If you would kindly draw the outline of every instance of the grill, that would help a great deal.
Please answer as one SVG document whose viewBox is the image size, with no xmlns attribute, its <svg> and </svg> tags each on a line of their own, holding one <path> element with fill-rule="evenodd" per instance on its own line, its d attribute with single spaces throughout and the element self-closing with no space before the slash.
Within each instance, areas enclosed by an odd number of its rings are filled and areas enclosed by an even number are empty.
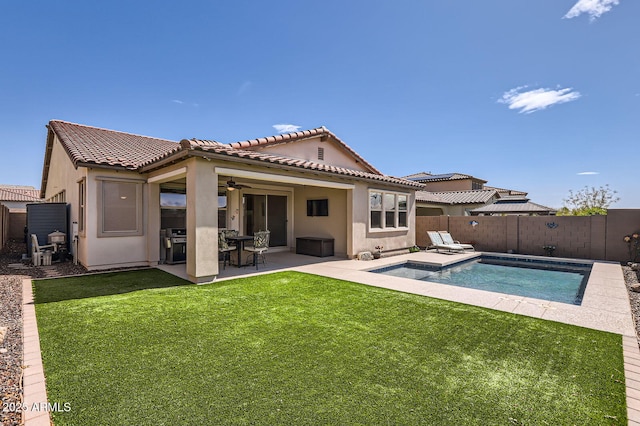
<svg viewBox="0 0 640 426">
<path fill-rule="evenodd" d="M 166 258 L 166 263 L 171 264 L 182 263 L 186 262 L 186 244 L 187 238 L 186 233 L 186 229 L 182 228 L 170 228 L 165 231 L 167 236 L 165 244 L 167 249 Z"/>
</svg>

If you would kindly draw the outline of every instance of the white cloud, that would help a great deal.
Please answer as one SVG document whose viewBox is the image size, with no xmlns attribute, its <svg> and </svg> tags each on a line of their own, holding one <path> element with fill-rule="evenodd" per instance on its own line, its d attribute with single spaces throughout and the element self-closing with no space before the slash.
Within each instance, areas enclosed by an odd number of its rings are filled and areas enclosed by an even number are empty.
<svg viewBox="0 0 640 426">
<path fill-rule="evenodd" d="M 576 174 L 578 175 L 597 175 L 601 173 L 594 171 L 587 171 L 585 172 L 580 172 Z"/>
<path fill-rule="evenodd" d="M 241 86 L 238 88 L 237 93 L 238 96 L 242 95 L 250 90 L 252 83 L 251 81 L 244 81 Z"/>
<path fill-rule="evenodd" d="M 199 108 L 199 104 L 195 103 L 191 103 L 187 104 L 186 102 L 179 100 L 175 99 L 170 102 L 180 105 L 189 105 L 197 108 L 198 106 Z"/>
<path fill-rule="evenodd" d="M 272 126 L 279 134 L 296 132 L 297 131 L 302 127 L 291 124 L 277 124 Z"/>
<path fill-rule="evenodd" d="M 504 93 L 501 99 L 497 101 L 508 105 L 509 109 L 519 109 L 521 113 L 530 113 L 547 108 L 552 105 L 573 101 L 579 98 L 581 94 L 571 88 L 566 88 L 554 90 L 545 88 L 523 91 L 528 86 L 523 86 L 509 90 Z"/>
<path fill-rule="evenodd" d="M 567 13 L 563 18 L 570 19 L 578 16 L 584 13 L 590 14 L 590 20 L 592 21 L 609 11 L 615 6 L 619 4 L 619 0 L 579 0 Z"/>
</svg>

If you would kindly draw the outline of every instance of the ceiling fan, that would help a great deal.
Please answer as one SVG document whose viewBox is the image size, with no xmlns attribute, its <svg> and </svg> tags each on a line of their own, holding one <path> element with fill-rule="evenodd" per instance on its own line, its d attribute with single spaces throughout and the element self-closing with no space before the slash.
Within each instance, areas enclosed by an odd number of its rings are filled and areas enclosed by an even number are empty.
<svg viewBox="0 0 640 426">
<path fill-rule="evenodd" d="M 227 190 L 232 191 L 237 189 L 250 188 L 252 188 L 250 186 L 242 184 L 239 184 L 234 181 L 232 177 L 231 179 L 227 181 L 227 187 L 226 185 Z"/>
</svg>

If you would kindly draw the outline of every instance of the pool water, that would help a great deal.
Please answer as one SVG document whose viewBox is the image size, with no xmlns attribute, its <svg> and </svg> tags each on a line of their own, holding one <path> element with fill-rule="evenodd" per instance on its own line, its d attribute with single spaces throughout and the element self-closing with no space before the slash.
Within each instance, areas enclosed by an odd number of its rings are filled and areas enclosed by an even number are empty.
<svg viewBox="0 0 640 426">
<path fill-rule="evenodd" d="M 481 258 L 467 261 L 443 268 L 413 262 L 387 267 L 372 271 L 388 275 L 438 283 L 534 298 L 570 304 L 580 305 L 591 267 L 591 264 L 577 264 L 557 263 L 546 261 L 535 262 L 518 260 L 513 258 L 479 257 Z"/>
</svg>

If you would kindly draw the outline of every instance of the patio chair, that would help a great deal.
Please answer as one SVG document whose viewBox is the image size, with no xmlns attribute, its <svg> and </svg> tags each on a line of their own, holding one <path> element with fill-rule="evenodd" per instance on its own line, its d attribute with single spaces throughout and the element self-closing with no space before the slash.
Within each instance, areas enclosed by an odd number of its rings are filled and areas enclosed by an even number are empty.
<svg viewBox="0 0 640 426">
<path fill-rule="evenodd" d="M 460 252 L 464 252 L 465 250 L 461 245 L 455 244 L 445 244 L 440 235 L 437 231 L 427 231 L 427 232 L 432 244 L 426 249 L 435 248 L 439 254 L 441 249 L 446 250 L 450 253 L 456 251 Z"/>
<path fill-rule="evenodd" d="M 223 230 L 219 232 L 218 246 L 219 258 L 222 257 L 223 263 L 223 270 L 226 269 L 227 262 L 231 263 L 230 257 L 230 253 L 235 250 L 236 250 L 237 246 L 229 246 L 227 239 L 228 231 Z"/>
<path fill-rule="evenodd" d="M 239 235 L 239 231 L 237 230 L 231 229 L 227 229 L 220 232 L 224 232 L 225 236 L 225 238 L 233 238 L 238 236 Z"/>
<path fill-rule="evenodd" d="M 450 244 L 458 245 L 462 246 L 465 250 L 470 250 L 475 251 L 474 245 L 461 243 L 460 242 L 453 239 L 451 235 L 448 231 L 438 231 L 445 245 L 446 244 L 452 245 Z"/>
<path fill-rule="evenodd" d="M 266 264 L 266 258 L 265 254 L 268 249 L 269 245 L 270 231 L 266 230 L 267 231 L 258 231 L 254 233 L 254 237 L 253 246 L 244 247 L 246 251 L 252 252 L 253 263 L 258 270 L 258 262 L 261 258 L 263 264 Z"/>
<path fill-rule="evenodd" d="M 48 245 L 39 245 L 37 235 L 35 234 L 31 234 L 31 238 L 32 246 L 31 250 L 32 254 L 32 261 L 34 266 L 38 266 L 43 265 L 43 261 L 45 256 L 49 257 L 55 248 L 55 245 L 52 244 Z"/>
</svg>

